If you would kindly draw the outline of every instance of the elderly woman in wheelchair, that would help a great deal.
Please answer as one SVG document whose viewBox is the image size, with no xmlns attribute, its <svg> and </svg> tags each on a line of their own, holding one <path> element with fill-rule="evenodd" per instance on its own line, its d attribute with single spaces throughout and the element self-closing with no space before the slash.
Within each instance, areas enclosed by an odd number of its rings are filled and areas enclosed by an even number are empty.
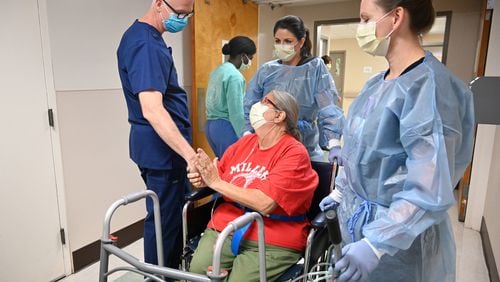
<svg viewBox="0 0 500 282">
<path fill-rule="evenodd" d="M 205 274 L 212 262 L 213 248 L 219 232 L 231 221 L 249 211 L 256 211 L 264 215 L 266 254 L 266 272 L 269 281 L 274 281 L 287 269 L 298 262 L 305 248 L 309 227 L 309 223 L 306 214 L 310 206 L 318 180 L 316 172 L 312 169 L 307 150 L 300 142 L 300 134 L 297 127 L 298 106 L 294 98 L 289 93 L 278 91 L 271 91 L 259 102 L 252 106 L 250 113 L 250 121 L 256 133 L 245 135 L 228 149 L 220 160 L 211 160 L 202 149 L 198 149 L 195 163 L 197 171 L 188 173 L 188 177 L 193 185 L 198 188 L 208 186 L 222 195 L 225 201 L 216 208 L 200 241 L 191 262 L 190 271 Z M 220 266 L 229 271 L 228 281 L 259 281 L 259 273 L 257 234 L 257 227 L 252 224 L 235 232 L 224 243 Z"/>
</svg>

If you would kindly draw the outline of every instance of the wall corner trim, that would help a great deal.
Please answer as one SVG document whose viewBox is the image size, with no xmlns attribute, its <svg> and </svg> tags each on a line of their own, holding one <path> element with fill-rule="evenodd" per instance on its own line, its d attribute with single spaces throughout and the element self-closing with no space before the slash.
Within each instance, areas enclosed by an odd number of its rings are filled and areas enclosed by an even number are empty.
<svg viewBox="0 0 500 282">
<path fill-rule="evenodd" d="M 485 220 L 483 215 L 481 223 L 480 233 L 485 260 L 487 268 L 488 268 L 489 276 L 491 282 L 500 282 L 500 279 L 498 270 L 496 266 L 496 263 L 491 243 L 489 237 L 487 228 Z"/>
</svg>

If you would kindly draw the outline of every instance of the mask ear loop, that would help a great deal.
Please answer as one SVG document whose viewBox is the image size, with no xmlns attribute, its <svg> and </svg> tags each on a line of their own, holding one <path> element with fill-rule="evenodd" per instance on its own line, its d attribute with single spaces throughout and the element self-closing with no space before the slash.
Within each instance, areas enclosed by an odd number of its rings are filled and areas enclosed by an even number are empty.
<svg viewBox="0 0 500 282">
<path fill-rule="evenodd" d="M 394 11 L 395 11 L 396 8 L 395 8 L 391 10 L 385 14 L 376 21 L 375 20 L 375 24 L 376 24 L 380 21 L 388 16 L 388 15 Z"/>
<path fill-rule="evenodd" d="M 386 35 L 385 38 L 389 38 L 395 30 L 396 29 L 392 29 L 389 33 L 389 34 Z"/>
<path fill-rule="evenodd" d="M 246 54 L 244 53 L 242 53 L 241 58 L 241 63 L 240 67 L 243 65 L 248 65 L 248 64 L 250 60 Z M 244 58 L 244 57 L 242 56 L 245 56 L 247 60 L 246 64 Z"/>
<path fill-rule="evenodd" d="M 384 15 L 375 22 L 375 25 L 377 25 L 381 20 L 385 18 L 390 14 L 396 10 L 396 8 L 393 9 Z M 390 37 L 395 30 L 396 29 L 392 29 L 384 38 L 386 39 Z"/>
</svg>

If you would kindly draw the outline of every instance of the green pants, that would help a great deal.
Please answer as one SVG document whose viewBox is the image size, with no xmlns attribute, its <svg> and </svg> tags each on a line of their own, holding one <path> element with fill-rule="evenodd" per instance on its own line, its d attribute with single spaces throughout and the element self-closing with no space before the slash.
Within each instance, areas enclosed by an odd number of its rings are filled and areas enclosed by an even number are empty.
<svg viewBox="0 0 500 282">
<path fill-rule="evenodd" d="M 221 256 L 221 269 L 231 270 L 227 280 L 229 282 L 254 281 L 259 282 L 259 260 L 258 243 L 254 241 L 242 240 L 239 249 L 239 254 L 235 257 L 231 251 L 231 243 L 232 237 L 228 237 L 224 243 Z M 291 249 L 274 246 L 266 244 L 266 271 L 268 281 L 274 281 L 291 266 L 297 263 L 301 257 L 301 252 Z M 193 272 L 206 275 L 207 268 L 212 265 L 213 253 L 217 237 L 220 233 L 212 229 L 206 229 L 193 256 L 189 272 Z"/>
</svg>

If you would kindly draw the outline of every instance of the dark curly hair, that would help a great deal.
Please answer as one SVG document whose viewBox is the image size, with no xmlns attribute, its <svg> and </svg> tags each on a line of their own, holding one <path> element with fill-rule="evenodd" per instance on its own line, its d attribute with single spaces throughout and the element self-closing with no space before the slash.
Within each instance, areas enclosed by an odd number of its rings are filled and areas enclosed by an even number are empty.
<svg viewBox="0 0 500 282">
<path fill-rule="evenodd" d="M 254 55 L 256 52 L 256 46 L 253 40 L 245 36 L 237 36 L 232 38 L 229 42 L 224 45 L 222 49 L 222 53 L 225 55 L 229 55 L 232 58 L 240 54 L 244 53 L 248 55 Z"/>
</svg>

